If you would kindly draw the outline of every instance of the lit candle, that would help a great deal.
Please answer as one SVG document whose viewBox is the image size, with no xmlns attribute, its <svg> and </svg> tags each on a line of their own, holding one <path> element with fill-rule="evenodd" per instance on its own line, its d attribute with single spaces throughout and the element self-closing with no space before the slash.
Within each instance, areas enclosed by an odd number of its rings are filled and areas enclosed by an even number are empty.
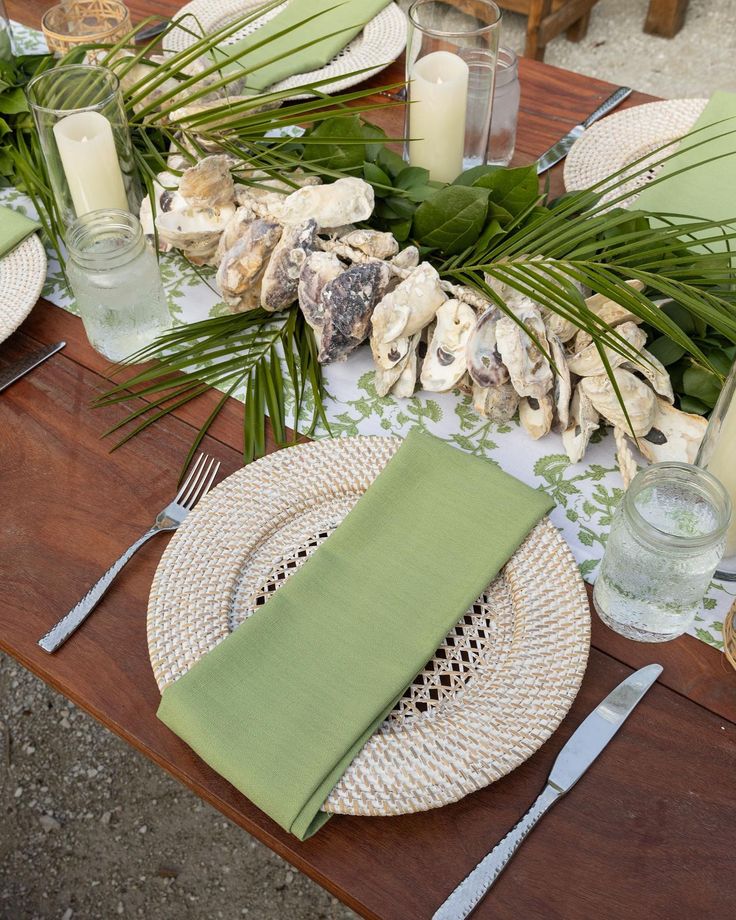
<svg viewBox="0 0 736 920">
<path fill-rule="evenodd" d="M 68 183 L 77 217 L 94 210 L 114 208 L 129 211 L 128 203 L 110 121 L 98 112 L 90 111 L 70 114 L 55 124 L 53 129 L 65 175 Z"/>
<path fill-rule="evenodd" d="M 462 173 L 469 74 L 468 64 L 457 55 L 446 51 L 437 51 L 420 58 L 414 65 L 411 81 L 409 116 L 409 152 L 411 165 L 428 169 L 432 180 L 450 182 Z"/>
<path fill-rule="evenodd" d="M 730 496 L 734 510 L 728 532 L 724 559 L 729 559 L 736 556 L 736 465 L 734 461 L 734 456 L 736 452 L 736 399 L 732 399 L 719 430 L 711 453 L 707 463 L 707 470 L 720 480 Z"/>
</svg>

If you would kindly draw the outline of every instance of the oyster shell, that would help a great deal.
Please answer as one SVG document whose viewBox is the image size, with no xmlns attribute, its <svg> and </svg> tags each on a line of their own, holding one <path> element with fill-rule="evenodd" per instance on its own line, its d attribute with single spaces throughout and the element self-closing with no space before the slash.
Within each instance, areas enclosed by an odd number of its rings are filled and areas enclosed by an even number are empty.
<svg viewBox="0 0 736 920">
<path fill-rule="evenodd" d="M 698 415 L 684 412 L 675 408 L 665 398 L 656 397 L 656 409 L 650 430 L 638 439 L 638 446 L 641 452 L 650 462 L 677 461 L 694 464 L 707 426 L 706 419 Z"/>
<path fill-rule="evenodd" d="M 666 399 L 669 403 L 674 403 L 674 394 L 671 381 L 667 370 L 657 358 L 647 350 L 642 348 L 639 353 L 644 358 L 641 362 L 625 361 L 620 366 L 644 377 L 658 394 Z"/>
<path fill-rule="evenodd" d="M 184 170 L 179 185 L 179 193 L 192 209 L 220 208 L 234 205 L 235 199 L 234 183 L 230 170 L 230 159 L 224 155 L 207 156 L 194 166 Z"/>
<path fill-rule="evenodd" d="M 245 232 L 224 255 L 217 272 L 216 282 L 224 301 L 239 313 L 259 307 L 261 282 L 271 254 L 281 235 L 281 228 L 278 224 L 259 219 L 248 224 Z"/>
<path fill-rule="evenodd" d="M 629 311 L 614 301 L 601 294 L 594 294 L 586 299 L 586 306 L 602 320 L 610 326 L 616 326 L 625 322 L 642 323 L 642 319 Z M 580 351 L 593 341 L 592 336 L 584 330 L 576 332 L 575 343 L 575 351 Z M 630 279 L 625 283 L 637 291 L 643 290 L 644 284 L 637 280 Z"/>
<path fill-rule="evenodd" d="M 248 227 L 256 218 L 255 214 L 247 207 L 238 207 L 226 225 L 218 243 L 217 256 L 218 260 L 222 259 L 227 251 L 248 231 Z"/>
<path fill-rule="evenodd" d="M 550 432 L 554 413 L 554 404 L 552 395 L 548 393 L 539 400 L 533 397 L 524 397 L 519 404 L 519 420 L 530 436 L 536 441 Z"/>
<path fill-rule="evenodd" d="M 582 460 L 592 435 L 598 429 L 600 422 L 599 413 L 584 391 L 579 385 L 574 390 L 570 407 L 570 423 L 562 435 L 563 445 L 572 463 L 577 463 Z"/>
<path fill-rule="evenodd" d="M 389 343 L 400 337 L 408 337 L 419 331 L 433 319 L 438 309 L 447 298 L 440 287 L 438 272 L 428 263 L 421 263 L 392 291 L 384 296 L 375 309 L 373 316 L 373 331 L 372 338 L 378 342 Z"/>
<path fill-rule="evenodd" d="M 435 392 L 440 392 L 452 389 L 466 372 L 466 343 L 475 324 L 476 318 L 474 310 L 467 304 L 455 299 L 445 301 L 436 311 L 436 322 L 421 373 L 421 384 L 424 389 Z"/>
<path fill-rule="evenodd" d="M 548 330 L 548 340 L 552 359 L 555 366 L 554 381 L 552 393 L 556 418 L 556 429 L 560 431 L 566 430 L 569 424 L 570 406 L 572 394 L 571 376 L 562 344 L 557 336 Z"/>
<path fill-rule="evenodd" d="M 473 406 L 477 413 L 497 423 L 507 422 L 515 415 L 520 402 L 520 398 L 510 381 L 495 386 L 487 387 L 482 387 L 475 383 L 472 388 Z"/>
<path fill-rule="evenodd" d="M 321 298 L 323 288 L 345 270 L 345 266 L 335 254 L 319 251 L 314 251 L 307 258 L 301 267 L 297 286 L 299 306 L 306 320 L 317 335 L 318 343 L 321 329 L 324 323 L 324 304 Z"/>
<path fill-rule="evenodd" d="M 475 384 L 482 388 L 496 386 L 506 382 L 509 378 L 508 370 L 503 363 L 497 347 L 496 336 L 496 325 L 502 314 L 496 306 L 489 306 L 476 321 L 475 326 L 471 331 L 466 344 L 466 358 L 468 373 Z"/>
<path fill-rule="evenodd" d="M 627 431 L 631 430 L 636 437 L 640 437 L 648 433 L 652 426 L 657 408 L 657 397 L 648 385 L 630 372 L 619 367 L 612 370 L 631 423 L 631 429 L 611 383 L 606 375 L 583 377 L 577 386 L 590 400 L 597 411 L 610 423 Z"/>
<path fill-rule="evenodd" d="M 311 218 L 315 219 L 321 231 L 338 228 L 348 224 L 367 220 L 372 215 L 374 204 L 374 194 L 372 186 L 361 179 L 354 177 L 346 177 L 329 184 L 303 187 L 285 197 L 273 211 L 274 217 L 286 224 L 300 224 Z"/>
<path fill-rule="evenodd" d="M 412 245 L 398 252 L 391 260 L 392 265 L 401 270 L 410 270 L 416 268 L 419 263 L 419 253 L 418 248 Z"/>
<path fill-rule="evenodd" d="M 567 357 L 569 371 L 579 376 L 598 376 L 606 373 L 606 368 L 595 344 L 591 342 L 583 350 Z M 646 341 L 646 333 L 635 324 L 631 322 L 626 322 L 616 328 L 616 333 L 626 340 L 637 352 L 641 351 Z M 611 347 L 604 345 L 603 350 L 612 368 L 620 366 L 627 360 L 625 356 Z"/>
<path fill-rule="evenodd" d="M 234 213 L 232 205 L 220 208 L 172 210 L 157 214 L 155 221 L 160 241 L 174 248 L 181 250 L 186 257 L 195 264 L 218 264 L 214 261 L 221 235 Z"/>
<path fill-rule="evenodd" d="M 389 260 L 398 254 L 399 244 L 391 233 L 367 229 L 355 229 L 336 239 L 324 244 L 324 248 L 334 251 L 338 255 L 350 259 L 355 251 L 368 258 L 380 260 Z"/>
<path fill-rule="evenodd" d="M 505 315 L 498 319 L 496 330 L 497 346 L 515 389 L 520 396 L 531 396 L 539 400 L 553 387 L 553 374 L 547 359 L 516 321 Z M 517 304 L 514 311 L 519 320 L 531 329 L 544 349 L 549 350 L 544 323 L 539 311 L 527 297 Z"/>
<path fill-rule="evenodd" d="M 552 311 L 542 308 L 541 312 L 547 327 L 562 342 L 566 342 L 572 339 L 579 330 L 578 326 L 570 320 Z"/>
<path fill-rule="evenodd" d="M 366 338 L 370 330 L 371 315 L 375 306 L 384 294 L 390 278 L 390 270 L 384 262 L 374 261 L 369 263 L 355 264 L 324 285 L 320 297 L 324 320 L 322 327 L 318 359 L 320 363 L 330 363 L 344 358 Z"/>
<path fill-rule="evenodd" d="M 261 304 L 264 309 L 272 312 L 284 309 L 297 299 L 300 271 L 309 254 L 315 249 L 317 226 L 315 220 L 310 220 L 301 225 L 289 226 L 285 228 L 278 243 L 274 249 L 264 274 L 261 286 Z"/>
<path fill-rule="evenodd" d="M 370 343 L 374 360 L 378 370 L 384 370 L 389 371 L 397 367 L 406 357 L 410 350 L 413 336 L 402 336 L 389 342 L 383 342 L 371 337 Z"/>
<path fill-rule="evenodd" d="M 377 395 L 384 396 L 391 392 L 394 396 L 405 397 L 413 396 L 417 375 L 417 348 L 423 333 L 417 333 L 407 340 L 408 346 L 405 354 L 396 364 L 389 368 L 375 368 L 374 383 Z"/>
</svg>

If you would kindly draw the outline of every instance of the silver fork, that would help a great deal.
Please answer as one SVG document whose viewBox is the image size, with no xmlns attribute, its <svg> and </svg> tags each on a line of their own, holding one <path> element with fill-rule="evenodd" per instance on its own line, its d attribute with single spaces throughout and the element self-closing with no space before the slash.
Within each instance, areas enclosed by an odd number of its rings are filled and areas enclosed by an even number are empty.
<svg viewBox="0 0 736 920">
<path fill-rule="evenodd" d="M 123 554 L 104 574 L 79 602 L 39 640 L 38 645 L 50 654 L 57 649 L 73 634 L 92 612 L 119 573 L 140 547 L 157 533 L 176 530 L 201 497 L 209 491 L 221 464 L 205 454 L 200 454 L 174 500 L 159 513 L 152 527 L 127 549 Z"/>
</svg>

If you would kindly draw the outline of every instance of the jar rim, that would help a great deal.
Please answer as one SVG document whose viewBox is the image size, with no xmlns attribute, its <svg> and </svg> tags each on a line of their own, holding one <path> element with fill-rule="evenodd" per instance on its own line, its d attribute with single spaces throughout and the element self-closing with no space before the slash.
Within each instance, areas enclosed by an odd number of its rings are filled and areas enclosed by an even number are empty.
<svg viewBox="0 0 736 920">
<path fill-rule="evenodd" d="M 732 507 L 730 496 L 721 482 L 706 470 L 692 464 L 673 461 L 664 461 L 640 470 L 634 478 L 624 496 L 622 504 L 627 517 L 637 534 L 648 543 L 664 544 L 673 549 L 694 549 L 714 543 L 724 536 L 730 524 Z M 719 521 L 707 534 L 689 536 L 674 534 L 658 527 L 642 515 L 636 505 L 636 497 L 654 481 L 664 482 L 668 481 L 686 483 L 691 490 L 712 505 Z"/>
<path fill-rule="evenodd" d="M 73 260 L 84 267 L 92 267 L 104 258 L 108 267 L 118 267 L 135 257 L 137 249 L 144 236 L 141 224 L 137 217 L 130 212 L 119 209 L 100 209 L 88 212 L 76 218 L 69 227 L 65 242 Z M 113 234 L 117 232 L 116 239 L 127 237 L 125 246 L 116 245 L 107 250 L 98 250 L 92 253 L 82 245 L 102 232 Z"/>
<path fill-rule="evenodd" d="M 476 0 L 477 4 L 489 8 L 494 17 L 492 21 L 474 28 L 455 30 L 446 30 L 433 28 L 422 24 L 417 17 L 418 11 L 427 5 L 440 2 L 440 0 L 414 0 L 408 11 L 408 17 L 413 26 L 426 35 L 437 38 L 460 38 L 485 34 L 497 28 L 502 18 L 502 12 L 498 5 L 492 0 Z"/>
<path fill-rule="evenodd" d="M 115 98 L 120 89 L 120 82 L 118 76 L 109 68 L 97 65 L 75 64 L 68 64 L 52 68 L 34 76 L 29 82 L 26 88 L 26 95 L 31 106 L 35 109 L 46 114 L 63 116 L 74 113 L 104 108 Z M 93 76 L 108 84 L 106 94 L 92 103 L 72 108 L 62 108 L 44 104 L 37 99 L 38 87 L 54 77 L 54 83 L 58 82 L 58 78 L 76 73 L 80 76 Z"/>
</svg>

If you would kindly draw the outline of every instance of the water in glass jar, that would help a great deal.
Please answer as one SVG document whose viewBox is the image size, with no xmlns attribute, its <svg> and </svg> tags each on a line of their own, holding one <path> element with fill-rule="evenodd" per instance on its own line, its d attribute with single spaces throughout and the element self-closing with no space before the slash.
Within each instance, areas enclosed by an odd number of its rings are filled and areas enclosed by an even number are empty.
<svg viewBox="0 0 736 920">
<path fill-rule="evenodd" d="M 701 546 L 684 546 L 679 544 L 718 532 L 720 511 L 703 496 L 695 493 L 684 483 L 665 482 L 644 487 L 634 498 L 634 507 L 630 514 L 619 508 L 613 522 L 606 550 L 594 591 L 594 603 L 602 620 L 621 634 L 640 641 L 666 641 L 682 634 L 692 624 L 723 551 L 725 539 L 705 541 Z M 630 516 L 636 516 L 660 538 L 655 542 L 642 538 Z"/>
<path fill-rule="evenodd" d="M 87 267 L 83 269 L 73 263 L 69 265 L 70 277 L 88 338 L 92 346 L 111 361 L 123 360 L 150 343 L 159 335 L 171 326 L 171 318 L 162 286 L 156 256 L 144 243 L 139 255 L 121 265 L 108 265 L 98 270 Z M 110 254 L 110 239 L 90 244 L 87 255 L 93 255 L 98 251 L 102 257 Z"/>
</svg>

